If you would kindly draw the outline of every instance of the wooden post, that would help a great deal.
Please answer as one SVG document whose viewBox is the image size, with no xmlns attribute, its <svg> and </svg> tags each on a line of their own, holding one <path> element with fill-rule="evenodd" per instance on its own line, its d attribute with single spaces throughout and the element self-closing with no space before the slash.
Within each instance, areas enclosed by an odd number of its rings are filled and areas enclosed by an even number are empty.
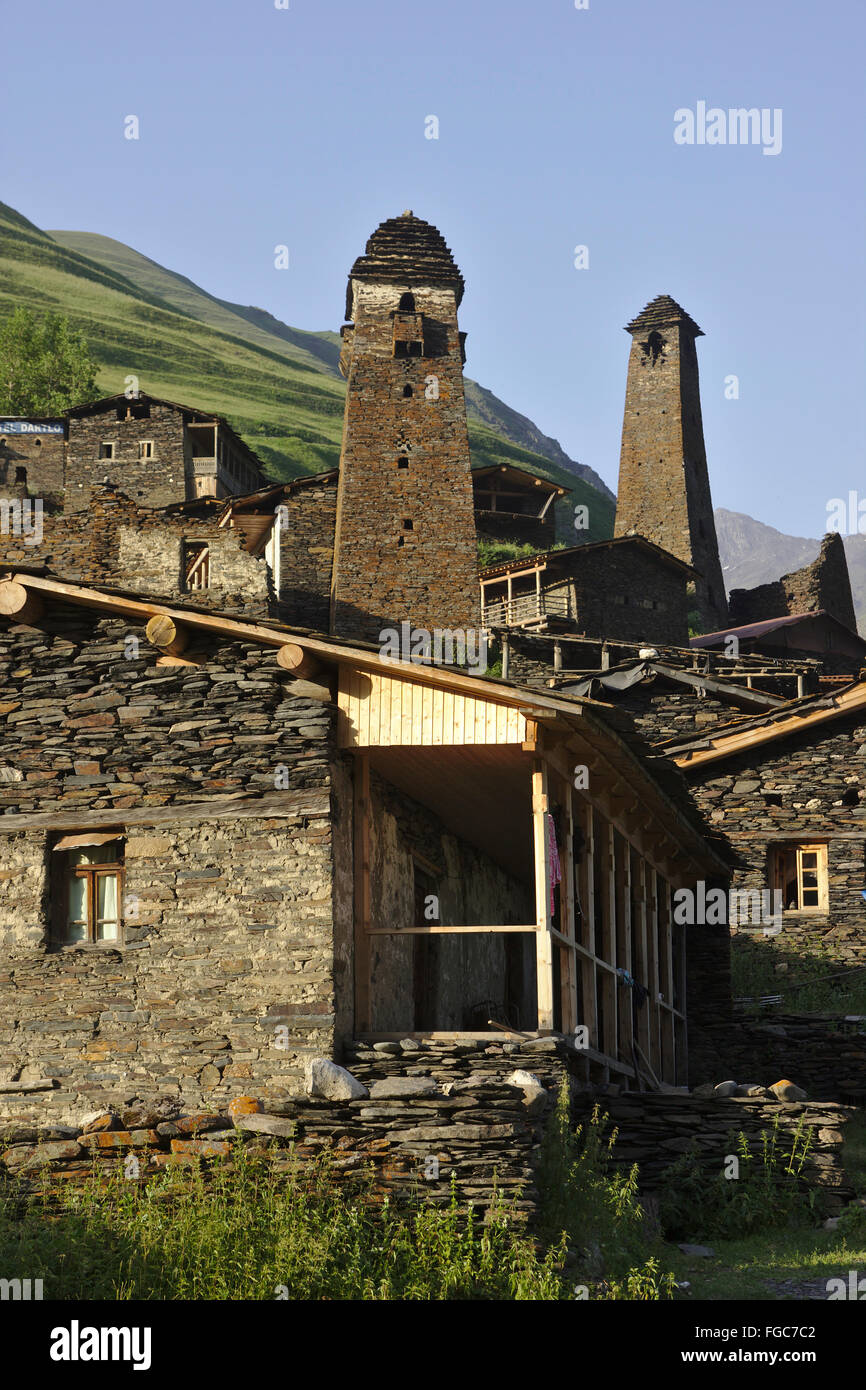
<svg viewBox="0 0 866 1390">
<path fill-rule="evenodd" d="M 595 963 L 596 947 L 594 913 L 594 815 L 592 806 L 587 800 L 583 805 L 582 827 L 585 838 L 584 855 L 579 879 L 584 924 L 581 942 L 593 958 L 590 962 L 583 958 L 581 962 L 582 992 L 582 1020 L 589 1028 L 590 1044 L 596 1051 L 600 1049 L 597 1000 L 597 968 Z"/>
<path fill-rule="evenodd" d="M 635 930 L 636 956 L 633 973 L 637 982 L 651 990 L 647 938 L 647 928 L 645 862 L 636 852 L 632 850 L 633 890 L 635 913 Z M 650 1021 L 652 1005 L 652 994 L 637 1016 L 637 1038 L 646 1055 L 651 1056 L 650 1035 Z"/>
<path fill-rule="evenodd" d="M 676 1082 L 674 1018 L 670 1011 L 673 1007 L 673 968 L 670 908 L 665 881 L 657 871 L 652 870 L 652 883 L 658 921 L 659 943 L 659 988 L 663 994 L 666 1007 L 661 1009 L 661 1075 L 663 1080 L 672 1084 Z"/>
<path fill-rule="evenodd" d="M 618 1019 L 618 984 L 615 972 L 617 965 L 616 932 L 616 897 L 614 839 L 614 827 L 609 821 L 604 824 L 601 858 L 603 879 L 602 892 L 602 942 L 601 957 L 613 970 L 603 972 L 602 987 L 605 999 L 603 1051 L 610 1057 L 617 1057 Z"/>
<path fill-rule="evenodd" d="M 355 1033 L 368 1032 L 371 1028 L 370 985 L 371 961 L 371 948 L 369 932 L 371 925 L 370 842 L 370 764 L 368 755 L 360 754 L 355 758 L 353 784 L 354 931 Z"/>
<path fill-rule="evenodd" d="M 158 647 L 164 655 L 181 656 L 190 641 L 190 631 L 177 623 L 166 614 L 155 614 L 148 622 L 145 629 L 147 640 L 154 646 Z"/>
<path fill-rule="evenodd" d="M 9 618 L 13 623 L 29 624 L 41 617 L 44 610 L 42 601 L 38 594 L 31 593 L 23 584 L 12 580 L 0 581 L 0 617 Z"/>
<path fill-rule="evenodd" d="M 575 941 L 575 912 L 574 889 L 575 884 L 573 850 L 573 793 L 571 782 L 562 776 L 561 781 L 564 809 L 564 842 L 562 850 L 562 881 L 560 889 L 562 907 L 561 922 L 562 933 L 571 941 Z M 572 948 L 560 945 L 561 1016 L 563 1032 L 572 1036 L 578 1021 L 577 970 L 576 953 Z"/>
<path fill-rule="evenodd" d="M 650 1012 L 650 1050 L 648 1054 L 649 1060 L 655 1071 L 661 1074 L 663 1070 L 661 1039 L 661 1012 L 658 1000 L 659 988 L 659 923 L 654 881 L 655 872 L 646 861 L 641 860 L 646 902 L 648 957 L 647 967 L 648 973 L 647 984 L 650 994 L 648 1005 Z"/>
<path fill-rule="evenodd" d="M 631 856 L 629 843 L 619 834 L 615 839 L 616 863 L 616 918 L 617 964 L 632 975 L 633 971 L 631 944 Z M 620 1060 L 630 1061 L 632 1053 L 634 1012 L 631 995 L 623 992 L 624 1005 L 619 1014 L 618 1043 Z"/>
<path fill-rule="evenodd" d="M 536 923 L 537 1017 L 537 1027 L 540 1032 L 552 1032 L 554 1027 L 553 970 L 553 940 L 551 933 L 549 851 L 546 816 L 548 809 L 547 770 L 543 760 L 539 758 L 533 761 L 532 782 L 532 803 L 535 879 Z"/>
</svg>

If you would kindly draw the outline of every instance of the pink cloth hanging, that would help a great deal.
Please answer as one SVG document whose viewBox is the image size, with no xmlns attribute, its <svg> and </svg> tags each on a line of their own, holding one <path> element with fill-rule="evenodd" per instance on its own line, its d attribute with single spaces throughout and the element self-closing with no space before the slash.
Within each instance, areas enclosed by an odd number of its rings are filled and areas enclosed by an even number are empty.
<svg viewBox="0 0 866 1390">
<path fill-rule="evenodd" d="M 546 816 L 548 836 L 548 843 L 550 871 L 550 910 L 552 918 L 555 911 L 555 886 L 562 882 L 561 862 L 556 837 L 555 824 L 553 816 L 549 812 Z"/>
</svg>

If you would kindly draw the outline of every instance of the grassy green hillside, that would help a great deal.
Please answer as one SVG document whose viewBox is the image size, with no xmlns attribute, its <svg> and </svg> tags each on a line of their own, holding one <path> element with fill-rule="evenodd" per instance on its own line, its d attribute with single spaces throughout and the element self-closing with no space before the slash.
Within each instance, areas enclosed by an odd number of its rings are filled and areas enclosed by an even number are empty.
<svg viewBox="0 0 866 1390">
<path fill-rule="evenodd" d="M 63 312 L 84 332 L 99 363 L 98 384 L 108 394 L 123 390 L 127 374 L 137 374 L 142 390 L 224 414 L 277 479 L 336 466 L 339 457 L 345 385 L 337 370 L 339 336 L 333 332 L 311 333 L 290 328 L 263 309 L 236 305 L 213 297 L 190 281 L 117 241 L 91 233 L 41 231 L 20 214 L 0 203 L 0 316 L 20 304 L 39 312 Z M 613 503 L 566 467 L 504 436 L 490 421 L 469 421 L 473 464 L 509 463 L 535 471 L 573 490 L 568 504 L 559 505 L 558 522 L 561 537 L 572 541 L 603 538 L 612 534 Z M 590 529 L 579 534 L 571 530 L 572 507 L 578 502 L 589 506 Z"/>
</svg>

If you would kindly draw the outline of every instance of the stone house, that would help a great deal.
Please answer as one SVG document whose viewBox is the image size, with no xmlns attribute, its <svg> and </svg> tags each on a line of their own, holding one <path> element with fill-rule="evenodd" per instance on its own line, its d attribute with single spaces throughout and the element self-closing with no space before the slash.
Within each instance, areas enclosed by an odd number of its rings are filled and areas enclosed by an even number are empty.
<svg viewBox="0 0 866 1390">
<path fill-rule="evenodd" d="M 729 865 L 684 794 L 658 778 L 593 702 L 560 699 L 436 666 L 386 661 L 372 648 L 18 572 L 11 581 L 42 605 L 40 618 L 11 625 L 4 639 L 0 721 L 3 936 L 0 1109 L 6 1116 L 67 1114 L 125 1100 L 177 1097 L 191 1107 L 250 1090 L 275 1098 L 296 1087 L 306 1056 L 340 1055 L 352 1039 L 520 1031 L 535 1036 L 587 1027 L 585 1063 L 597 1075 L 633 1075 L 643 1065 L 671 1082 L 685 1078 L 687 972 L 700 982 L 700 946 L 688 961 L 684 933 L 671 921 L 671 893 L 678 887 L 725 878 Z M 171 655 L 162 630 L 166 624 L 189 638 L 183 655 Z M 637 1011 L 630 980 L 646 981 L 649 1003 Z"/>
<path fill-rule="evenodd" d="M 698 738 L 671 738 L 657 746 L 683 769 L 704 812 L 724 833 L 739 855 L 731 886 L 746 895 L 779 891 L 781 910 L 780 947 L 789 939 L 830 952 L 841 960 L 866 960 L 866 683 L 858 681 L 832 693 L 797 701 L 752 717 L 715 725 Z M 753 900 L 743 897 L 747 911 Z"/>
<path fill-rule="evenodd" d="M 190 1109 L 252 1090 L 266 1100 L 290 1094 L 312 1054 L 338 1058 L 378 1038 L 575 1038 L 585 1076 L 684 1083 L 690 1034 L 725 1011 L 727 925 L 688 934 L 672 914 L 673 893 L 727 884 L 731 861 L 668 760 L 651 764 L 630 723 L 597 701 L 487 677 L 461 650 L 385 653 L 381 625 L 453 641 L 480 633 L 476 522 L 462 380 L 465 340 L 456 320 L 464 281 L 439 232 L 409 213 L 381 224 L 350 273 L 342 359 L 349 384 L 340 471 L 277 485 L 242 467 L 221 422 L 153 398 L 115 398 L 68 414 L 65 512 L 48 516 L 37 547 L 6 536 L 0 594 L 0 888 L 3 953 L 0 975 L 0 1114 L 58 1117 L 114 1103 L 174 1098 Z M 581 549 L 613 578 L 629 556 L 648 592 L 669 583 L 672 609 L 681 602 L 688 565 L 637 537 Z M 160 427 L 154 452 L 139 451 L 143 431 Z"/>
<path fill-rule="evenodd" d="M 650 641 L 675 644 L 688 642 L 689 586 L 695 571 L 674 556 L 639 535 L 571 547 L 487 566 L 480 572 L 483 626 L 509 637 L 516 630 L 530 629 L 537 632 L 573 633 L 619 641 Z"/>
<path fill-rule="evenodd" d="M 220 497 L 253 490 L 266 482 L 260 461 L 223 417 L 139 392 L 134 398 L 121 394 L 69 409 L 60 420 L 8 419 L 0 422 L 0 471 L 5 467 L 4 483 L 17 482 L 53 510 L 62 509 L 69 513 L 88 510 L 91 491 L 107 482 L 144 507 L 163 507 L 204 496 Z"/>
<path fill-rule="evenodd" d="M 524 469 L 502 464 L 472 468 L 476 529 L 479 538 L 494 542 L 504 540 L 533 545 L 538 552 L 550 551 L 556 539 L 555 503 L 571 491 Z"/>
</svg>

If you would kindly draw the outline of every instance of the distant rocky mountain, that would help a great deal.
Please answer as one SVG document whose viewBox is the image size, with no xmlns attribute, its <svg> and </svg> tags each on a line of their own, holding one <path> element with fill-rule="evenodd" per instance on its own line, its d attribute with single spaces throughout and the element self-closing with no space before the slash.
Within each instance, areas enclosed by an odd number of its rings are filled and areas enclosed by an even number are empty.
<svg viewBox="0 0 866 1390">
<path fill-rule="evenodd" d="M 817 558 L 820 546 L 820 538 L 815 539 L 790 536 L 747 515 L 719 508 L 714 514 L 725 585 L 728 592 L 735 588 L 749 588 L 778 579 L 785 574 L 809 564 Z M 860 632 L 866 634 L 866 535 L 852 535 L 843 538 Z"/>
<path fill-rule="evenodd" d="M 615 495 L 591 467 L 571 459 L 556 439 L 543 434 L 530 419 L 509 407 L 490 391 L 469 379 L 464 379 L 468 415 L 489 427 L 512 442 L 561 466 L 599 491 L 611 501 L 615 503 Z"/>
</svg>

